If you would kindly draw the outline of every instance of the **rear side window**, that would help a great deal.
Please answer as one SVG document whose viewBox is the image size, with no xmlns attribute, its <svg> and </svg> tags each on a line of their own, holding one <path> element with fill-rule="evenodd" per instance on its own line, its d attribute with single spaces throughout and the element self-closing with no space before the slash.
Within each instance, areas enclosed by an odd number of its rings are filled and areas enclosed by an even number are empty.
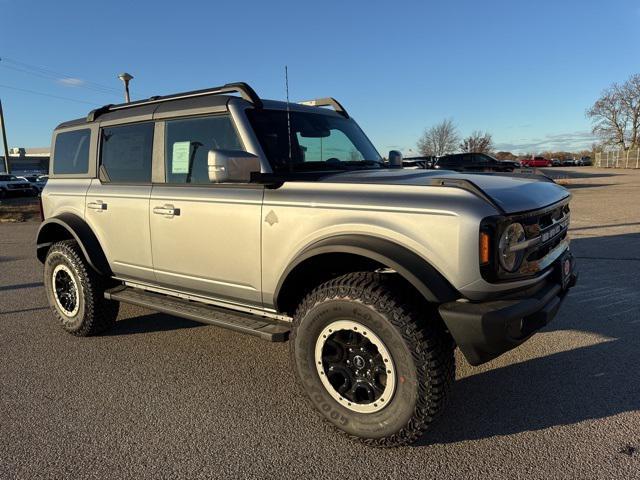
<svg viewBox="0 0 640 480">
<path fill-rule="evenodd" d="M 154 125 L 152 122 L 105 128 L 101 129 L 101 164 L 105 171 L 110 182 L 121 183 L 151 183 L 151 173 Z"/>
<path fill-rule="evenodd" d="M 243 150 L 237 133 L 228 115 L 218 115 L 216 116 L 167 121 L 165 133 L 165 159 L 166 183 L 209 184 L 207 160 L 209 150 L 215 149 L 230 150 Z"/>
<path fill-rule="evenodd" d="M 84 174 L 88 173 L 88 164 L 90 137 L 90 129 L 82 129 L 57 134 L 54 148 L 53 171 L 54 174 Z"/>
<path fill-rule="evenodd" d="M 442 157 L 438 159 L 437 164 L 437 165 L 441 167 L 445 167 L 454 166 L 457 162 L 453 159 L 455 158 L 451 157 L 445 156 L 447 157 Z"/>
</svg>

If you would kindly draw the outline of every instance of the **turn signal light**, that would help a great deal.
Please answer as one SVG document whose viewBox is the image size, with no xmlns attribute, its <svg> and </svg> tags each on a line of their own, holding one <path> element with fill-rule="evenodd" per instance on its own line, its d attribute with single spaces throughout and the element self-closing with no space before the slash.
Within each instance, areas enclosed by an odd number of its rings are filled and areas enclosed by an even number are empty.
<svg viewBox="0 0 640 480">
<path fill-rule="evenodd" d="M 480 259 L 480 264 L 485 265 L 489 263 L 490 259 L 490 238 L 488 233 L 484 232 L 480 232 L 480 243 L 479 247 Z"/>
</svg>

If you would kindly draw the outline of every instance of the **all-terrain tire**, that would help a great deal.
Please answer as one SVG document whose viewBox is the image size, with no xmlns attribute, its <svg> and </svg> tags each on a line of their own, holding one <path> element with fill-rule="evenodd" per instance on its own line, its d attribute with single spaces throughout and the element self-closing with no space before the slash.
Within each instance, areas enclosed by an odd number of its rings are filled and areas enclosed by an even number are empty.
<svg viewBox="0 0 640 480">
<path fill-rule="evenodd" d="M 61 324 L 66 331 L 76 336 L 87 336 L 96 335 L 105 331 L 115 324 L 119 308 L 119 303 L 104 298 L 104 290 L 110 286 L 109 280 L 101 276 L 88 265 L 77 243 L 72 240 L 65 240 L 52 245 L 48 251 L 44 266 L 44 284 L 49 303 L 51 308 Z M 62 302 L 61 298 L 65 300 L 64 293 L 56 293 L 55 289 L 56 281 L 53 275 L 57 268 L 55 275 L 64 276 L 64 280 L 70 277 L 72 286 L 71 290 L 76 292 L 74 304 L 73 299 L 74 295 L 70 293 L 71 304 Z M 68 310 L 64 308 L 63 303 L 67 306 Z"/>
<path fill-rule="evenodd" d="M 447 403 L 455 376 L 454 345 L 451 338 L 428 305 L 404 291 L 393 279 L 393 275 L 367 272 L 345 274 L 322 284 L 309 293 L 303 300 L 295 313 L 290 341 L 290 354 L 299 382 L 313 405 L 327 422 L 351 438 L 372 446 L 391 447 L 412 443 L 421 437 L 439 416 Z M 346 407 L 344 399 L 329 391 L 320 377 L 324 374 L 316 350 L 319 337 L 340 319 L 350 319 L 373 333 L 383 343 L 391 357 L 396 370 L 395 392 L 383 409 L 370 413 L 362 413 Z"/>
</svg>

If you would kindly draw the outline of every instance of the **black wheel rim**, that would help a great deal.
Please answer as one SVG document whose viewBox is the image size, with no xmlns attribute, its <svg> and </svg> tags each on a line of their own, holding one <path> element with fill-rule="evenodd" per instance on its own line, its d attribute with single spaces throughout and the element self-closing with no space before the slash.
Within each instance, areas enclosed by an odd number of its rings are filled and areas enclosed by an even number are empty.
<svg viewBox="0 0 640 480">
<path fill-rule="evenodd" d="M 331 396 L 347 408 L 360 413 L 373 413 L 385 407 L 393 396 L 396 383 L 394 365 L 388 350 L 379 337 L 371 330 L 359 323 L 348 320 L 338 320 L 325 327 L 317 339 L 315 353 L 315 361 L 321 381 Z"/>
<path fill-rule="evenodd" d="M 381 398 L 386 386 L 387 375 L 384 361 L 376 346 L 363 335 L 357 332 L 348 330 L 342 330 L 332 334 L 327 340 L 323 348 L 323 366 L 329 381 L 338 393 L 353 403 L 360 404 L 368 404 Z"/>
<path fill-rule="evenodd" d="M 53 277 L 53 284 L 54 294 L 59 307 L 60 307 L 67 316 L 72 316 L 76 314 L 78 309 L 78 291 L 76 283 L 71 273 L 67 267 L 63 266 L 59 266 L 54 270 Z"/>
</svg>

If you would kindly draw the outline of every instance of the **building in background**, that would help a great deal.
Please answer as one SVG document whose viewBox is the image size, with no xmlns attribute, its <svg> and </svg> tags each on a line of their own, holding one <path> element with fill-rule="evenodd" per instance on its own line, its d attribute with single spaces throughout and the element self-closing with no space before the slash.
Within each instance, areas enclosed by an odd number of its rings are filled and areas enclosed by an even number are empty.
<svg viewBox="0 0 640 480">
<path fill-rule="evenodd" d="M 50 147 L 34 148 L 30 148 L 14 147 L 9 149 L 9 161 L 10 169 L 12 174 L 42 173 L 44 174 L 48 173 L 49 167 Z M 0 170 L 4 172 L 4 164 L 0 160 Z"/>
</svg>

